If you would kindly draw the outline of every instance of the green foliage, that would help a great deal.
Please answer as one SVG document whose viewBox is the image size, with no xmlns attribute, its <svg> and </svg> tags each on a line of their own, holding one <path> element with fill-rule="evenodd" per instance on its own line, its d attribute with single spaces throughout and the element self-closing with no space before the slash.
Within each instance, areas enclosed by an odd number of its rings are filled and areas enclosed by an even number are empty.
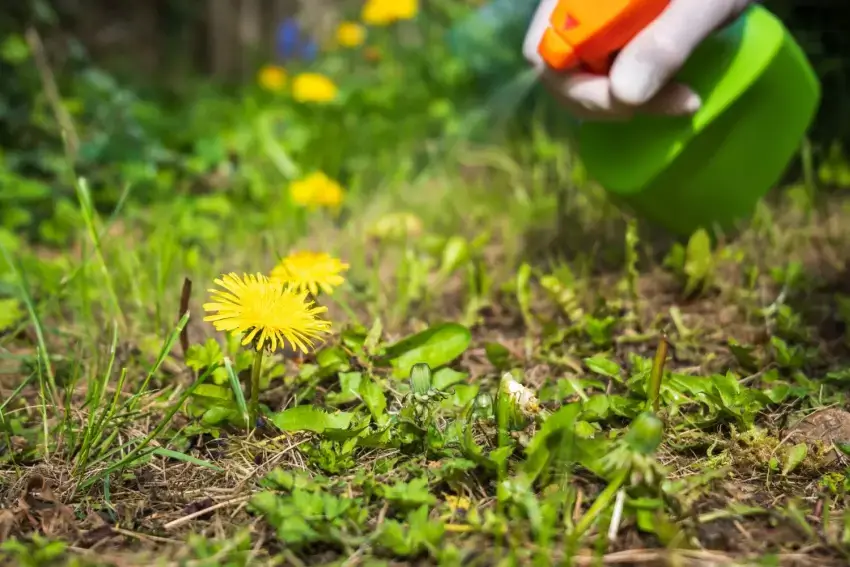
<svg viewBox="0 0 850 567">
<path fill-rule="evenodd" d="M 397 555 L 403 557 L 415 556 L 427 551 L 436 555 L 445 531 L 445 525 L 428 519 L 428 507 L 423 505 L 408 514 L 406 521 L 402 522 L 391 520 L 383 526 L 378 537 L 379 544 Z"/>
<path fill-rule="evenodd" d="M 210 367 L 216 367 L 211 376 L 213 382 L 218 385 L 225 384 L 228 380 L 227 372 L 223 365 L 225 356 L 218 342 L 210 337 L 205 343 L 191 345 L 186 354 L 186 364 L 198 373 Z M 253 358 L 248 350 L 234 348 L 232 341 L 228 349 L 230 356 L 234 356 L 235 361 L 233 367 L 236 373 L 249 369 Z"/>
<path fill-rule="evenodd" d="M 275 415 L 273 421 L 276 426 L 283 431 L 310 431 L 321 433 L 329 429 L 334 430 L 344 430 L 350 426 L 352 414 L 345 412 L 328 413 L 311 406 L 296 406 L 285 410 Z"/>
<path fill-rule="evenodd" d="M 264 517 L 274 529 L 278 539 L 287 546 L 298 548 L 310 544 L 322 543 L 332 545 L 342 545 L 348 540 L 350 528 L 361 521 L 363 508 L 357 506 L 357 501 L 349 498 L 340 498 L 323 490 L 309 490 L 295 487 L 291 493 L 282 496 L 270 491 L 257 493 L 251 499 L 250 505 L 253 510 Z"/>
<path fill-rule="evenodd" d="M 13 564 L 23 567 L 43 567 L 56 564 L 66 551 L 68 545 L 60 540 L 52 540 L 36 532 L 29 543 L 14 538 L 3 542 L 0 546 L 0 551 Z"/>
</svg>

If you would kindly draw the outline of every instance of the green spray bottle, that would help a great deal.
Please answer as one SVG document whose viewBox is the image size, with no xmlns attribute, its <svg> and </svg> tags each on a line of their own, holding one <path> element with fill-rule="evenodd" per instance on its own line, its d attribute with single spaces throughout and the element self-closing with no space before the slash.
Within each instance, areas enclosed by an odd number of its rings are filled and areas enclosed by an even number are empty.
<svg viewBox="0 0 850 567">
<path fill-rule="evenodd" d="M 751 215 L 760 199 L 781 179 L 816 114 L 821 95 L 819 81 L 804 53 L 781 21 L 761 5 L 751 5 L 733 23 L 704 40 L 674 78 L 699 94 L 704 104 L 692 116 L 639 115 L 625 122 L 581 122 L 577 128 L 577 150 L 590 176 L 617 200 L 647 220 L 685 237 L 699 228 L 727 230 Z M 541 41 L 540 53 L 546 63 L 557 69 L 579 66 L 592 72 L 604 72 L 615 54 L 664 9 L 670 0 L 562 0 L 552 13 L 552 25 Z"/>
</svg>

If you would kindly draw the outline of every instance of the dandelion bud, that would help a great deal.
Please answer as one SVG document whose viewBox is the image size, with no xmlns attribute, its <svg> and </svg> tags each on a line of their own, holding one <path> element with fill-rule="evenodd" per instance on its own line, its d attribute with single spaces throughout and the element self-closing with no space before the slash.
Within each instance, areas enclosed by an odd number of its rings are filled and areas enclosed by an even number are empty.
<svg viewBox="0 0 850 567">
<path fill-rule="evenodd" d="M 491 395 L 486 392 L 480 392 L 473 401 L 472 412 L 473 418 L 482 419 L 487 419 L 493 417 L 493 400 Z"/>
<path fill-rule="evenodd" d="M 429 365 L 425 363 L 417 363 L 412 366 L 410 374 L 410 382 L 411 392 L 415 395 L 423 396 L 429 393 L 432 388 L 432 374 Z"/>
<path fill-rule="evenodd" d="M 661 443 L 663 436 L 663 423 L 653 412 L 643 412 L 636 417 L 632 422 L 624 438 L 631 450 L 643 455 L 650 455 L 654 453 Z"/>
<path fill-rule="evenodd" d="M 533 391 L 514 380 L 510 373 L 505 373 L 501 380 L 498 397 L 499 410 L 505 413 L 512 428 L 524 427 L 532 417 L 539 413 L 540 409 L 539 403 Z"/>
</svg>

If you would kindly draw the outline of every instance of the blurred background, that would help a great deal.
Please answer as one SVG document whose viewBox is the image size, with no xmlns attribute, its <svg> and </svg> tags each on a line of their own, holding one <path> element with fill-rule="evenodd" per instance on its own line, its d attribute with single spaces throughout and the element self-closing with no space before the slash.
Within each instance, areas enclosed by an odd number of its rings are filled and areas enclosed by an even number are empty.
<svg viewBox="0 0 850 567">
<path fill-rule="evenodd" d="M 354 194 L 375 191 L 384 184 L 417 176 L 463 143 L 498 144 L 516 155 L 550 156 L 553 141 L 565 144 L 572 124 L 534 88 L 521 60 L 519 46 L 535 0 L 436 0 L 381 2 L 314 0 L 153 0 L 128 4 L 103 0 L 29 0 L 5 4 L 0 11 L 0 153 L 0 236 L 10 245 L 21 237 L 54 245 L 66 243 L 78 219 L 74 174 L 86 176 L 97 210 L 112 211 L 121 203 L 141 202 L 160 206 L 189 195 L 212 194 L 226 187 L 230 202 L 245 199 L 262 208 L 289 182 L 318 170 Z M 847 137 L 850 120 L 847 113 L 850 7 L 838 0 L 776 0 L 768 5 L 787 22 L 811 57 L 824 82 L 824 104 L 811 142 L 816 160 L 832 159 L 832 181 L 841 180 L 838 142 Z M 206 217 L 226 214 L 224 201 L 207 199 L 191 224 L 193 233 L 204 234 Z"/>
</svg>

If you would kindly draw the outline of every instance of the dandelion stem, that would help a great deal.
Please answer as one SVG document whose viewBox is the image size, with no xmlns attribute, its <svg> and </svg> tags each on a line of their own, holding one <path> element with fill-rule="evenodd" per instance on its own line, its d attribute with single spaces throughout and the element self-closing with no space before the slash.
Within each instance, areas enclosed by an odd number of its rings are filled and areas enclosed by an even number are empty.
<svg viewBox="0 0 850 567">
<path fill-rule="evenodd" d="M 594 502 L 584 515 L 580 519 L 575 528 L 572 535 L 574 541 L 578 541 L 593 524 L 599 516 L 613 501 L 631 472 L 630 467 L 624 467 L 612 480 L 604 490 L 599 494 Z"/>
<path fill-rule="evenodd" d="M 255 351 L 251 375 L 251 381 L 250 399 L 251 401 L 250 408 L 251 420 L 255 425 L 259 416 L 259 401 L 260 379 L 262 364 L 265 348 L 261 348 Z"/>
</svg>

